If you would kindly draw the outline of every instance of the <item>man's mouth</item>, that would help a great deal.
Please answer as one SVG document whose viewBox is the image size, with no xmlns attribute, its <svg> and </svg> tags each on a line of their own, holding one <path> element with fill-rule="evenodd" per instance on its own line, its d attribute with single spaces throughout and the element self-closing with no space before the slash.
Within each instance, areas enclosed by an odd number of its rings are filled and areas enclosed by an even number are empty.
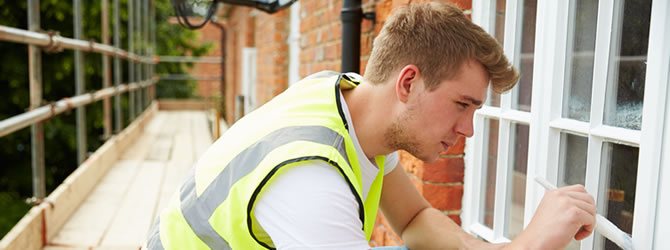
<svg viewBox="0 0 670 250">
<path fill-rule="evenodd" d="M 443 141 L 441 141 L 441 144 L 443 148 L 443 152 L 446 152 L 451 145 Z"/>
</svg>

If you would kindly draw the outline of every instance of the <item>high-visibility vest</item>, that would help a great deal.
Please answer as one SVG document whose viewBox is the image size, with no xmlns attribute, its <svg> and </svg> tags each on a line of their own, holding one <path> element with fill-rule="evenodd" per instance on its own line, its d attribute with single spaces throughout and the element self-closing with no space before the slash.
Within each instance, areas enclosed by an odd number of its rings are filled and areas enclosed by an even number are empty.
<svg viewBox="0 0 670 250">
<path fill-rule="evenodd" d="M 175 196 L 162 212 L 151 230 L 147 243 L 148 249 L 273 249 L 271 241 L 266 242 L 258 238 L 259 227 L 253 218 L 253 207 L 261 190 L 280 169 L 306 160 L 323 160 L 336 168 L 348 184 L 359 205 L 359 216 L 368 242 L 371 236 L 381 193 L 385 156 L 374 157 L 380 171 L 370 187 L 366 200 L 362 200 L 362 183 L 359 157 L 352 142 L 340 100 L 340 89 L 354 88 L 360 82 L 350 75 L 340 74 L 335 76 L 306 78 L 234 124 L 225 135 L 207 150 L 189 174 Z"/>
</svg>

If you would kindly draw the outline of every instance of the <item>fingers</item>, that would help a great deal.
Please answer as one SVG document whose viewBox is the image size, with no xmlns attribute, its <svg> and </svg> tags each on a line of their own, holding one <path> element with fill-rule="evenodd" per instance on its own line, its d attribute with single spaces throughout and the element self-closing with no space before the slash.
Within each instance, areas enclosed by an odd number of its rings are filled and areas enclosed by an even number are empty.
<svg viewBox="0 0 670 250">
<path fill-rule="evenodd" d="M 573 237 L 577 240 L 581 240 L 589 236 L 593 232 L 595 223 L 595 217 L 597 210 L 593 196 L 587 193 L 585 189 L 582 185 L 571 185 L 573 186 L 568 186 L 555 190 L 557 194 L 556 195 L 563 198 L 566 206 L 569 210 L 570 216 L 576 225 L 581 225 L 579 229 Z"/>
</svg>

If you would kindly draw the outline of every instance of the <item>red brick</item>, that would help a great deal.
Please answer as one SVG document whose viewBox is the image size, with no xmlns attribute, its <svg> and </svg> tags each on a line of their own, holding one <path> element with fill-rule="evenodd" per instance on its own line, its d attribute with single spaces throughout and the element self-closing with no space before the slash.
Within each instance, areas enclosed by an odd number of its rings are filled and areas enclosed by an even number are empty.
<svg viewBox="0 0 670 250">
<path fill-rule="evenodd" d="M 391 0 L 382 0 L 376 4 L 375 9 L 376 17 L 376 21 L 379 23 L 383 23 L 387 18 L 390 14 L 392 9 L 392 4 Z"/>
<path fill-rule="evenodd" d="M 442 154 L 445 155 L 459 155 L 464 154 L 465 144 L 465 137 L 461 136 L 462 137 L 459 137 L 456 143 L 456 144 L 451 147 L 449 147 L 447 151 Z"/>
<path fill-rule="evenodd" d="M 430 202 L 433 207 L 440 210 L 460 210 L 462 207 L 463 185 L 440 185 L 425 183 L 423 183 L 422 188 L 422 193 L 425 198 Z"/>
<path fill-rule="evenodd" d="M 472 8 L 472 0 L 450 0 L 450 2 L 454 3 L 460 8 L 464 10 L 471 10 Z"/>
<path fill-rule="evenodd" d="M 454 214 L 451 214 L 447 215 L 449 218 L 459 225 L 461 225 L 461 220 L 460 215 Z"/>
<path fill-rule="evenodd" d="M 424 163 L 422 168 L 415 170 L 417 177 L 425 181 L 435 182 L 440 183 L 462 183 L 464 176 L 464 162 L 463 158 L 441 158 L 434 162 L 430 163 Z"/>
</svg>

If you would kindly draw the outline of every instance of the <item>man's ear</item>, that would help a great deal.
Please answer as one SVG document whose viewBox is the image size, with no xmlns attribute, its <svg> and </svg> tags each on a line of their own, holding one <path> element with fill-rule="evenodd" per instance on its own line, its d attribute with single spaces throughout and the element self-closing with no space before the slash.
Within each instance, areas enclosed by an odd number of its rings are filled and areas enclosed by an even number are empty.
<svg viewBox="0 0 670 250">
<path fill-rule="evenodd" d="M 414 91 L 417 91 L 416 84 L 421 77 L 420 72 L 417 66 L 409 64 L 402 68 L 398 74 L 395 84 L 395 90 L 397 98 L 402 102 L 406 103 L 410 94 Z"/>
</svg>

